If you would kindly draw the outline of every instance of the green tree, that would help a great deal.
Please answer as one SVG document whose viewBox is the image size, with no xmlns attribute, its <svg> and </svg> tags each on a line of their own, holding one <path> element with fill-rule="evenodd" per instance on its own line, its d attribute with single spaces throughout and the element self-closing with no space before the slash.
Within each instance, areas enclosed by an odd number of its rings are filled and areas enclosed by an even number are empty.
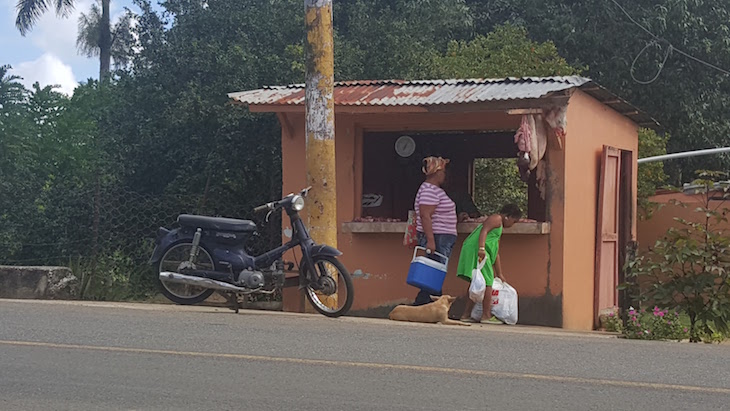
<svg viewBox="0 0 730 411">
<path fill-rule="evenodd" d="M 422 79 L 431 75 L 430 65 L 433 57 L 445 50 L 447 44 L 450 40 L 463 38 L 472 29 L 472 17 L 464 0 L 368 0 L 348 0 L 335 2 L 334 9 L 335 44 L 335 76 L 337 80 L 370 79 Z"/>
<path fill-rule="evenodd" d="M 432 61 L 432 75 L 439 78 L 493 78 L 539 76 L 559 76 L 580 74 L 584 68 L 571 66 L 566 60 L 559 55 L 556 47 L 552 42 L 548 41 L 542 43 L 531 40 L 526 29 L 515 25 L 506 24 L 497 27 L 490 33 L 485 36 L 479 35 L 471 41 L 451 41 L 445 54 L 434 57 Z"/>
<path fill-rule="evenodd" d="M 5 165 L 11 168 L 13 167 L 9 160 L 10 155 L 13 151 L 18 149 L 18 145 L 23 139 L 27 127 L 24 123 L 26 119 L 25 112 L 27 109 L 26 105 L 28 98 L 28 90 L 18 81 L 23 79 L 16 75 L 8 74 L 12 68 L 10 65 L 0 65 L 0 137 L 0 157 L 6 162 Z"/>
<path fill-rule="evenodd" d="M 27 109 L 28 91 L 19 81 L 20 77 L 8 74 L 11 68 L 9 65 L 1 65 L 0 70 L 0 175 L 0 228 L 0 248 L 12 252 L 18 247 L 13 244 L 14 233 L 18 227 L 11 223 L 15 221 L 14 207 L 16 203 L 15 182 L 29 179 L 29 165 L 25 157 L 25 147 L 29 137 L 30 122 Z"/>
<path fill-rule="evenodd" d="M 730 120 L 723 111 L 730 103 L 730 76 L 699 62 L 687 54 L 725 70 L 730 70 L 730 3 L 702 0 L 644 0 L 630 1 L 590 0 L 584 1 L 540 0 L 469 0 L 467 4 L 474 16 L 475 33 L 488 33 L 498 24 L 507 21 L 526 26 L 537 40 L 552 40 L 571 65 L 589 67 L 585 74 L 638 106 L 658 120 L 671 137 L 666 145 L 669 152 L 730 145 Z M 726 169 L 730 161 L 730 156 L 718 156 L 676 160 L 665 164 L 673 184 L 683 184 L 683 177 L 692 178 L 695 169 Z M 622 6 L 635 22 L 647 29 L 649 33 L 630 20 L 618 6 Z"/>
<path fill-rule="evenodd" d="M 525 28 L 507 24 L 495 27 L 494 31 L 485 36 L 479 35 L 471 41 L 453 41 L 449 43 L 446 52 L 435 56 L 430 63 L 432 78 L 496 78 L 530 76 L 546 76 L 579 74 L 583 68 L 573 67 L 558 54 L 555 45 L 550 42 L 537 42 L 530 39 Z M 518 204 L 525 211 L 527 207 L 527 185 L 520 180 L 515 159 L 478 159 L 475 164 L 476 191 L 475 202 L 482 213 L 497 213 L 502 205 L 509 202 Z"/>
<path fill-rule="evenodd" d="M 23 85 L 18 81 L 23 79 L 16 75 L 9 74 L 10 70 L 12 70 L 12 66 L 8 65 L 0 65 L 0 109 L 4 109 L 8 106 L 21 104 L 26 98 L 27 91 Z"/>
<path fill-rule="evenodd" d="M 654 162 L 639 165 L 637 178 L 638 182 L 638 205 L 644 212 L 644 217 L 650 217 L 654 207 L 649 198 L 655 194 L 656 190 L 667 183 L 667 176 L 664 171 L 664 167 L 662 162 Z M 638 154 L 640 158 L 656 156 L 666 154 L 666 146 L 669 137 L 660 135 L 653 130 L 649 129 L 639 129 L 639 143 Z"/>
<path fill-rule="evenodd" d="M 67 117 L 71 103 L 69 98 L 50 87 L 40 87 L 36 82 L 14 116 L 0 116 L 3 137 L 2 142 L 11 141 L 0 153 L 0 170 L 4 178 L 0 182 L 0 221 L 0 242 L 4 243 L 0 250 L 0 260 L 5 262 L 26 261 L 49 264 L 58 263 L 59 250 L 68 250 L 69 243 L 79 244 L 78 238 L 85 238 L 79 233 L 81 228 L 79 214 L 88 198 L 77 198 L 76 191 L 89 174 L 83 176 L 85 159 L 96 157 L 89 150 L 89 141 L 82 139 L 80 130 L 84 127 Z M 30 245 L 41 243 L 50 243 L 51 238 L 59 247 L 38 248 Z"/>
</svg>

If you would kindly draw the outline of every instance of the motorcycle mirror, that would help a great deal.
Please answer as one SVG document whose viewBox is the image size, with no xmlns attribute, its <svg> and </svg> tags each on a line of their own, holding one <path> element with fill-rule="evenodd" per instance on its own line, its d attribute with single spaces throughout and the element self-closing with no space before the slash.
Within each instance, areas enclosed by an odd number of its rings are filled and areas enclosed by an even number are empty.
<svg viewBox="0 0 730 411">
<path fill-rule="evenodd" d="M 274 210 L 270 210 L 267 214 L 265 220 L 266 223 L 268 223 L 271 215 L 272 215 L 273 211 Z"/>
</svg>

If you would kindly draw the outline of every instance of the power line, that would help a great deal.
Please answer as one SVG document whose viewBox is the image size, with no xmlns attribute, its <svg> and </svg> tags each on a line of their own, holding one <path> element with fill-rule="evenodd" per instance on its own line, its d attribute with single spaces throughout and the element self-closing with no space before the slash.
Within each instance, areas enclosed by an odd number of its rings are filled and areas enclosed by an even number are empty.
<svg viewBox="0 0 730 411">
<path fill-rule="evenodd" d="M 657 40 L 661 40 L 659 41 L 663 40 L 657 36 L 649 30 L 634 19 L 616 0 L 611 0 L 627 17 L 628 19 L 648 34 L 654 39 Z"/>
<path fill-rule="evenodd" d="M 657 80 L 663 69 L 670 54 L 674 51 L 701 64 L 718 71 L 726 75 L 730 75 L 730 71 L 726 70 L 708 62 L 691 55 L 673 46 L 669 41 L 658 36 L 652 32 L 633 18 L 624 7 L 615 0 L 609 0 L 616 6 L 617 6 L 630 21 L 645 32 L 652 37 L 652 41 L 645 46 L 634 59 L 631 68 L 631 75 L 633 80 L 640 84 L 646 85 L 652 83 Z M 667 43 L 667 52 L 655 76 L 651 80 L 647 81 L 638 80 L 634 74 L 634 70 L 636 62 L 641 55 L 652 45 L 657 45 L 660 43 Z"/>
<path fill-rule="evenodd" d="M 723 73 L 723 74 L 730 75 L 730 71 L 726 70 L 700 59 L 693 56 L 681 50 L 677 49 L 672 46 L 672 49 L 677 52 L 706 66 L 714 69 Z"/>
<path fill-rule="evenodd" d="M 638 83 L 643 85 L 647 85 L 651 84 L 657 80 L 662 72 L 667 61 L 670 55 L 673 50 L 671 44 L 667 47 L 667 51 L 661 64 L 655 76 L 651 80 L 645 81 L 640 80 L 636 78 L 635 73 L 635 65 L 639 58 L 649 47 L 654 45 L 658 45 L 656 41 L 652 40 L 637 54 L 633 61 L 630 69 L 630 73 L 633 80 Z"/>
</svg>

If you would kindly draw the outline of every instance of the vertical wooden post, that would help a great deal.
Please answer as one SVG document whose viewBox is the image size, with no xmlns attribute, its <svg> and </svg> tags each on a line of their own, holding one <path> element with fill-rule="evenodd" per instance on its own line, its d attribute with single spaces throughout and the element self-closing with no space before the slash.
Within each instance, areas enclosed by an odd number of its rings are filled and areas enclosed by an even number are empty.
<svg viewBox="0 0 730 411">
<path fill-rule="evenodd" d="M 307 179 L 312 188 L 307 200 L 308 227 L 315 242 L 337 247 L 337 227 L 336 202 L 334 100 L 333 96 L 334 80 L 333 27 L 332 0 L 305 0 L 305 18 L 306 30 L 305 51 L 306 55 L 305 108 L 306 155 Z M 326 304 L 337 304 L 337 298 L 335 293 Z"/>
</svg>

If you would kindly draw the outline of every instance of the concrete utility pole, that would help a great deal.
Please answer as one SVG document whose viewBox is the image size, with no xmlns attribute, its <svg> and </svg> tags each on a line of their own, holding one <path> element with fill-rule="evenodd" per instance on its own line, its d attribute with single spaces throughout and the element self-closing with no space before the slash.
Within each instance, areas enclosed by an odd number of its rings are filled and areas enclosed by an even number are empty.
<svg viewBox="0 0 730 411">
<path fill-rule="evenodd" d="M 334 100 L 333 96 L 334 80 L 333 26 L 332 0 L 304 0 L 306 29 L 305 50 L 306 57 L 305 116 L 307 181 L 313 187 L 308 197 L 307 211 L 310 234 L 316 242 L 337 247 L 337 231 L 336 204 Z M 335 294 L 332 301 L 322 303 L 336 305 L 337 295 Z"/>
</svg>

